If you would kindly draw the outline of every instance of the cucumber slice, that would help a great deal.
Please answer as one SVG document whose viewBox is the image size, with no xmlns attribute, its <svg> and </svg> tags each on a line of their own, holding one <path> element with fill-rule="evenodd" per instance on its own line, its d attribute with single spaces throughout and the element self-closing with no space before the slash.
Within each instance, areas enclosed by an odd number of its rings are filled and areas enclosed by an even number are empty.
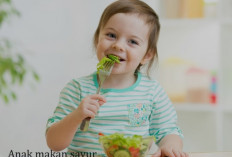
<svg viewBox="0 0 232 157">
<path fill-rule="evenodd" d="M 113 156 L 116 157 L 131 157 L 130 153 L 126 150 L 117 150 L 114 154 Z"/>
<path fill-rule="evenodd" d="M 142 151 L 147 150 L 147 148 L 148 146 L 143 144 L 142 146 L 141 144 L 140 150 Z"/>
</svg>

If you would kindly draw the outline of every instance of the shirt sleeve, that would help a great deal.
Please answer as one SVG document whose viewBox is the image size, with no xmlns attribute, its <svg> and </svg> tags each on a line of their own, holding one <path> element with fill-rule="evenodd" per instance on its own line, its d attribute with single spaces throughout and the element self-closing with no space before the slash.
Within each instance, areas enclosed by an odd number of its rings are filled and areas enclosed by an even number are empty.
<svg viewBox="0 0 232 157">
<path fill-rule="evenodd" d="M 156 143 L 158 144 L 166 135 L 173 134 L 179 135 L 182 139 L 183 137 L 183 136 L 182 132 L 178 126 L 177 125 L 177 115 L 174 107 L 166 93 L 163 88 L 159 85 L 159 86 L 156 93 L 157 93 L 153 100 L 152 111 L 150 119 L 150 134 L 155 136 L 156 138 Z"/>
<path fill-rule="evenodd" d="M 53 114 L 48 120 L 46 126 L 46 133 L 48 129 L 48 128 L 52 126 L 55 123 L 61 120 L 66 116 L 76 109 L 78 106 L 80 102 L 80 87 L 77 81 L 76 81 L 73 80 L 68 83 L 67 83 L 65 87 L 61 90 L 59 98 L 59 102 Z"/>
</svg>

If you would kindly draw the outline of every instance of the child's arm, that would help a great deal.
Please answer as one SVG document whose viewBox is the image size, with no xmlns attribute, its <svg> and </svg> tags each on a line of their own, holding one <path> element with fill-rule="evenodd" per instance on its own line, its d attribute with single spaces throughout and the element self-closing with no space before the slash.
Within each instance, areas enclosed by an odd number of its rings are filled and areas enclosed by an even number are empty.
<svg viewBox="0 0 232 157">
<path fill-rule="evenodd" d="M 157 95 L 154 100 L 151 117 L 150 120 L 151 120 L 150 125 L 150 134 L 155 136 L 156 137 L 159 148 L 159 149 L 155 154 L 153 157 L 166 157 L 164 156 L 173 157 L 186 157 L 186 153 L 182 152 L 183 144 L 182 139 L 183 135 L 181 131 L 177 125 L 177 116 L 176 111 L 166 92 L 164 90 L 158 83 L 157 85 L 159 90 Z"/>
<path fill-rule="evenodd" d="M 188 157 L 188 154 L 182 151 L 183 147 L 183 143 L 181 138 L 180 137 L 180 136 L 174 134 L 171 134 L 167 135 L 160 141 L 159 146 L 159 150 L 151 157 L 167 157 L 165 156 L 172 157 Z"/>
<path fill-rule="evenodd" d="M 55 151 L 60 151 L 64 149 L 69 146 L 77 130 L 83 119 L 87 117 L 91 117 L 92 119 L 96 115 L 99 108 L 102 105 L 106 102 L 105 98 L 103 96 L 96 94 L 85 97 L 84 99 L 83 99 L 77 109 L 72 112 L 64 118 L 58 122 L 54 124 L 47 130 L 46 137 L 47 144 L 49 148 Z"/>
</svg>

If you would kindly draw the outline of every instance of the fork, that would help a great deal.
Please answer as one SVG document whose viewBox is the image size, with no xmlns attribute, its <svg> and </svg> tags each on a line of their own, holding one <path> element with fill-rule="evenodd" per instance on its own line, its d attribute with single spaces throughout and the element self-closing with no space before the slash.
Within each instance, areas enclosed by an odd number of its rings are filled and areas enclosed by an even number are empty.
<svg viewBox="0 0 232 157">
<path fill-rule="evenodd" d="M 98 74 L 99 80 L 99 86 L 97 90 L 96 94 L 99 94 L 100 92 L 100 90 L 103 84 L 106 79 L 110 74 L 113 68 L 113 66 L 115 62 L 113 61 L 107 61 L 103 64 L 103 68 L 99 70 Z M 83 131 L 87 131 L 89 126 L 90 120 L 92 118 L 88 117 L 86 118 L 82 121 L 82 122 L 80 126 L 80 130 Z"/>
</svg>

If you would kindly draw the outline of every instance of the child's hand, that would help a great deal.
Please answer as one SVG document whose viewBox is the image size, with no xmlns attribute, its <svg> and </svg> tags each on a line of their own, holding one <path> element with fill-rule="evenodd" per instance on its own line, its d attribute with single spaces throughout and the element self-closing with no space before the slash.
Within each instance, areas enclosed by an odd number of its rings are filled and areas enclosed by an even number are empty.
<svg viewBox="0 0 232 157">
<path fill-rule="evenodd" d="M 151 156 L 154 157 L 188 157 L 190 156 L 186 153 L 181 151 L 182 150 L 173 149 L 169 147 L 162 147 L 164 148 L 160 148 L 156 153 Z"/>
<path fill-rule="evenodd" d="M 98 111 L 100 106 L 104 104 L 106 101 L 106 99 L 102 96 L 98 94 L 93 94 L 95 95 L 90 95 L 84 98 L 81 102 L 77 109 L 78 115 L 79 115 L 81 119 L 86 119 L 84 118 L 89 117 L 94 118 Z"/>
<path fill-rule="evenodd" d="M 182 151 L 182 146 L 183 144 L 181 139 L 178 135 L 172 134 L 168 135 L 167 135 L 160 141 L 159 146 L 159 150 L 151 157 L 188 157 L 188 154 Z"/>
</svg>

